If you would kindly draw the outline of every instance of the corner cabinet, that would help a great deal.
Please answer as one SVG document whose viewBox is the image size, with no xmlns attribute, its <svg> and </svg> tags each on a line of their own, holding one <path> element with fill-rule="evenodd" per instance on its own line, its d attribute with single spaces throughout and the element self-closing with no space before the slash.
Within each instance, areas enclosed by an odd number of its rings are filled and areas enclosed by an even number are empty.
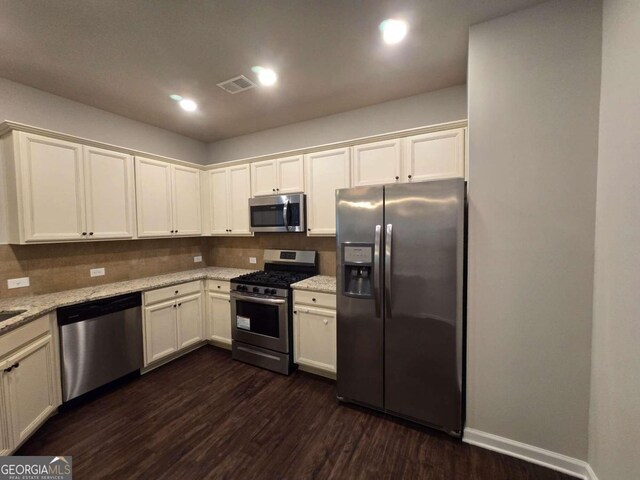
<svg viewBox="0 0 640 480">
<path fill-rule="evenodd" d="M 194 281 L 186 283 L 145 292 L 143 296 L 144 303 L 143 314 L 144 349 L 144 366 L 148 366 L 182 351 L 187 351 L 189 347 L 196 345 L 204 340 L 202 292 L 202 281 Z"/>
<path fill-rule="evenodd" d="M 138 237 L 156 237 L 202 235 L 200 200 L 200 170 L 182 165 L 176 165 L 163 161 L 141 157 L 136 157 L 136 185 L 137 207 Z"/>
<path fill-rule="evenodd" d="M 335 212 L 336 190 L 350 187 L 350 148 L 341 148 L 304 155 L 304 162 L 307 181 L 307 236 L 331 236 L 336 234 L 336 219 Z"/>
<path fill-rule="evenodd" d="M 304 184 L 303 155 L 295 156 L 278 159 L 256 162 L 251 163 L 251 190 L 253 196 L 262 196 L 304 192 Z"/>
<path fill-rule="evenodd" d="M 249 236 L 253 235 L 250 229 L 248 200 L 251 196 L 250 166 L 245 164 L 236 166 L 215 169 L 208 171 L 209 208 L 209 215 L 210 235 L 243 236 Z"/>
<path fill-rule="evenodd" d="M 0 337 L 0 366 L 1 384 L 0 401 L 2 408 L 0 414 L 0 455 L 10 455 L 53 414 L 61 402 L 60 371 L 55 350 L 53 329 L 57 327 L 54 314 L 42 317 Z"/>
<path fill-rule="evenodd" d="M 302 370 L 307 371 L 331 378 L 335 378 L 337 371 L 336 298 L 335 294 L 294 290 L 294 297 L 293 339 L 294 347 L 294 362 L 298 364 Z"/>
<path fill-rule="evenodd" d="M 133 157 L 126 154 L 98 148 L 84 146 L 80 144 L 30 133 L 15 131 L 3 138 L 3 154 L 6 164 L 9 216 L 9 243 L 28 243 L 104 239 L 125 239 L 135 237 L 134 204 Z"/>
</svg>

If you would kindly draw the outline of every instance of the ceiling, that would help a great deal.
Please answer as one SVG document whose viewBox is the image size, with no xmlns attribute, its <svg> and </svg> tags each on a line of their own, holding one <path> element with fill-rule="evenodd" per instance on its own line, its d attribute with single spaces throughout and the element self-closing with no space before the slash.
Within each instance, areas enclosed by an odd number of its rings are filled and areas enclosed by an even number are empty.
<svg viewBox="0 0 640 480">
<path fill-rule="evenodd" d="M 205 1 L 185 0 L 4 0 L 0 17 L 0 76 L 39 89 L 208 142 L 236 136 L 464 83 L 466 79 L 468 25 L 480 22 L 541 2 L 537 0 L 408 0 L 404 1 L 342 0 L 227 0 Z M 270 66 L 279 73 L 279 82 L 274 87 L 260 87 L 231 96 L 215 84 L 241 74 L 255 80 L 252 65 Z M 377 25 L 388 17 L 403 18 L 409 22 L 409 33 L 403 43 L 391 46 L 382 43 Z M 170 93 L 192 98 L 200 104 L 197 113 L 183 112 L 169 97 Z"/>
</svg>

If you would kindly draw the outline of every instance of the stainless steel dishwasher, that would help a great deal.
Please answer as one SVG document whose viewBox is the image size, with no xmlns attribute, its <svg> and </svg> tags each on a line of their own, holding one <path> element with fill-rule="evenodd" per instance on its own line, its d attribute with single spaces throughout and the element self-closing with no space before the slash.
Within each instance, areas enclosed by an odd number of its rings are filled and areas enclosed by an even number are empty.
<svg viewBox="0 0 640 480">
<path fill-rule="evenodd" d="M 133 372 L 139 371 L 143 364 L 141 301 L 141 294 L 138 292 L 56 309 L 60 334 L 63 400 L 65 402 Z"/>
</svg>

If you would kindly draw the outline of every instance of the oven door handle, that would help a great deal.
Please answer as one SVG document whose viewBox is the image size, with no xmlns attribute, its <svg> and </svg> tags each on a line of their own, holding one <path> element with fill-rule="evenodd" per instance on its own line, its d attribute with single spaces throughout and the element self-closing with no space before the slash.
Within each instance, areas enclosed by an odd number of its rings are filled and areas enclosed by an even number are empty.
<svg viewBox="0 0 640 480">
<path fill-rule="evenodd" d="M 285 303 L 287 301 L 279 299 L 262 298 L 244 295 L 238 294 L 231 294 L 232 298 L 246 301 L 254 303 L 266 304 L 271 305 L 280 305 Z"/>
<path fill-rule="evenodd" d="M 289 229 L 288 214 L 290 201 L 288 200 L 287 200 L 283 208 L 283 217 L 285 229 L 288 231 Z"/>
</svg>

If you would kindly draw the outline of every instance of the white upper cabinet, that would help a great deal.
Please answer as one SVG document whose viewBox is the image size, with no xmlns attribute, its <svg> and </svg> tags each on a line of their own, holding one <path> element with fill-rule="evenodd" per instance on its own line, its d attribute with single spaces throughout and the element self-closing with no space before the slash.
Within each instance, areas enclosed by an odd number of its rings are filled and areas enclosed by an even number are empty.
<svg viewBox="0 0 640 480">
<path fill-rule="evenodd" d="M 303 156 L 294 156 L 277 160 L 277 173 L 278 183 L 276 188 L 277 194 L 300 193 L 304 192 L 304 177 Z"/>
<path fill-rule="evenodd" d="M 200 177 L 199 170 L 192 168 L 142 157 L 136 157 L 136 182 L 138 233 L 139 237 L 177 236 L 188 235 L 200 235 L 202 230 L 200 208 Z"/>
<path fill-rule="evenodd" d="M 132 238 L 135 234 L 134 218 L 135 214 L 134 181 L 133 156 L 98 148 L 84 146 L 84 173 L 85 185 L 87 229 L 89 237 L 98 239 L 125 238 Z"/>
<path fill-rule="evenodd" d="M 240 165 L 233 167 L 228 167 L 228 172 L 229 214 L 229 234 L 236 235 L 253 235 L 250 230 L 249 211 L 249 207 L 248 202 L 251 195 L 250 186 L 250 169 L 248 165 Z"/>
<path fill-rule="evenodd" d="M 209 171 L 209 200 L 210 222 L 210 233 L 214 235 L 223 235 L 228 233 L 229 227 L 228 219 L 229 203 L 229 197 L 227 189 L 227 169 L 222 168 Z"/>
<path fill-rule="evenodd" d="M 276 160 L 270 160 L 268 161 L 264 161 L 251 163 L 251 189 L 254 197 L 255 196 L 275 195 L 277 186 L 277 169 Z"/>
<path fill-rule="evenodd" d="M 403 139 L 403 165 L 402 180 L 411 182 L 465 176 L 465 128 L 448 130 L 412 136 Z"/>
<path fill-rule="evenodd" d="M 337 189 L 350 187 L 350 148 L 341 148 L 305 155 L 304 159 L 307 181 L 307 234 L 311 236 L 336 235 L 335 201 Z"/>
<path fill-rule="evenodd" d="M 100 148 L 83 146 L 72 142 L 24 132 L 13 132 L 4 142 L 14 148 L 5 148 L 9 197 L 9 227 L 11 243 L 20 243 L 125 238 L 135 237 L 134 177 L 132 156 Z"/>
<path fill-rule="evenodd" d="M 245 164 L 231 167 L 214 169 L 209 171 L 209 191 L 210 233 L 214 235 L 252 235 L 249 223 L 249 209 L 248 202 L 251 195 L 251 167 Z"/>
<path fill-rule="evenodd" d="M 395 139 L 353 146 L 352 173 L 353 187 L 379 185 L 399 182 L 401 173 L 401 157 L 400 140 Z"/>
<path fill-rule="evenodd" d="M 137 207 L 138 237 L 169 236 L 173 234 L 171 190 L 171 165 L 165 162 L 140 157 L 136 157 L 135 163 L 136 169 L 136 185 Z"/>
<path fill-rule="evenodd" d="M 299 193 L 304 192 L 304 181 L 303 156 L 293 156 L 284 158 L 251 163 L 251 189 L 253 196 L 259 196 L 292 193 Z"/>
<path fill-rule="evenodd" d="M 19 149 L 15 159 L 17 175 L 20 180 L 22 211 L 22 224 L 23 242 L 85 239 L 86 229 L 82 152 L 82 146 L 78 144 L 28 133 L 18 132 Z"/>
<path fill-rule="evenodd" d="M 173 188 L 172 192 L 173 208 L 173 226 L 175 235 L 200 235 L 202 232 L 202 223 L 200 203 L 200 172 L 198 169 L 177 165 L 172 165 L 173 181 Z"/>
</svg>

